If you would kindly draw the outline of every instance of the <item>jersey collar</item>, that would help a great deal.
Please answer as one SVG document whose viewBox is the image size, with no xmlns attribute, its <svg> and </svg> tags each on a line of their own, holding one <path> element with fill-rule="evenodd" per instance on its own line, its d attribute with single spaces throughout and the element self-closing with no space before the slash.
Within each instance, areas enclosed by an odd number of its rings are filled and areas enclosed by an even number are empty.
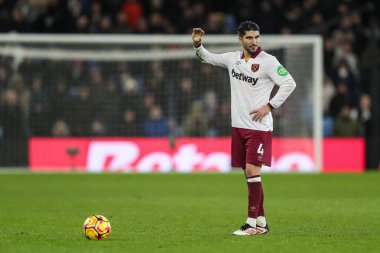
<svg viewBox="0 0 380 253">
<path fill-rule="evenodd" d="M 261 46 L 260 48 L 259 46 L 256 51 L 252 54 L 251 53 L 251 58 L 254 59 L 257 57 L 262 50 Z M 241 60 L 242 59 L 246 58 L 244 56 L 244 52 L 242 52 L 241 56 Z"/>
</svg>

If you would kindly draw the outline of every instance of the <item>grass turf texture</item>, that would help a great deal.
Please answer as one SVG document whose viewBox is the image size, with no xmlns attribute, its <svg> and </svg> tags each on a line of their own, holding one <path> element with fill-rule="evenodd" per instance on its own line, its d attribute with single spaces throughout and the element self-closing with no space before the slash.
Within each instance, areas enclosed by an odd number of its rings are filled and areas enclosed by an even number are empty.
<svg viewBox="0 0 380 253">
<path fill-rule="evenodd" d="M 0 174 L 0 252 L 218 252 L 377 252 L 380 247 L 379 237 L 380 231 L 380 174 L 371 173 L 338 175 L 334 174 L 266 174 L 262 176 L 264 185 L 266 211 L 271 230 L 270 234 L 246 237 L 238 237 L 231 235 L 246 219 L 246 183 L 241 173 L 223 174 L 35 174 L 22 173 L 18 174 Z M 81 227 L 86 217 L 92 214 L 102 214 L 111 220 L 112 230 L 110 238 L 104 241 L 89 241 L 83 235 Z"/>
</svg>

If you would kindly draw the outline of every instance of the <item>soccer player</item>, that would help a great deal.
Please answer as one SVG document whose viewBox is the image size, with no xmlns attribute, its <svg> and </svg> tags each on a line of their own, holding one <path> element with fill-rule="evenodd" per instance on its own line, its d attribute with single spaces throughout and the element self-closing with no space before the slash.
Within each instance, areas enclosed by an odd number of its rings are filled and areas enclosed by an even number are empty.
<svg viewBox="0 0 380 253">
<path fill-rule="evenodd" d="M 273 126 L 273 121 L 271 110 L 280 106 L 288 97 L 296 87 L 296 83 L 290 74 L 279 62 L 275 57 L 263 51 L 260 45 L 260 30 L 258 25 L 251 21 L 244 21 L 238 27 L 238 39 L 242 47 L 242 51 L 213 54 L 202 46 L 202 38 L 205 32 L 200 28 L 194 28 L 192 34 L 193 45 L 197 56 L 202 62 L 225 68 L 229 71 L 231 94 L 231 108 L 232 126 L 231 133 L 232 137 L 231 152 L 232 167 L 243 168 L 248 187 L 248 216 L 244 225 L 232 234 L 237 235 L 251 235 L 269 233 L 269 228 L 264 215 L 264 194 L 261 179 L 261 166 L 271 166 L 271 145 Z M 270 100 L 270 94 L 275 84 L 280 87 L 274 97 Z"/>
</svg>

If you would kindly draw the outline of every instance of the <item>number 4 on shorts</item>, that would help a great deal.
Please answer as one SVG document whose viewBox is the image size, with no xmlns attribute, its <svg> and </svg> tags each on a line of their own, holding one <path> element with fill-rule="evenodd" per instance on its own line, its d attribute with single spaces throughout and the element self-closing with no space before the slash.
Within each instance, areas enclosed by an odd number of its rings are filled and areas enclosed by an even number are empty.
<svg viewBox="0 0 380 253">
<path fill-rule="evenodd" d="M 257 150 L 257 154 L 258 153 L 262 155 L 263 155 L 264 152 L 263 145 L 261 142 Z"/>
</svg>

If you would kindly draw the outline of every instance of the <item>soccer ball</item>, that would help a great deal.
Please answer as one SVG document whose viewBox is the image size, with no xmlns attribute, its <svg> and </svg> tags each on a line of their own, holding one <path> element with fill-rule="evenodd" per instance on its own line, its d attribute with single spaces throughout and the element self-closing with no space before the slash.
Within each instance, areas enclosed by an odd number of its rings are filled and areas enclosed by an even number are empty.
<svg viewBox="0 0 380 253">
<path fill-rule="evenodd" d="M 105 239 L 109 237 L 111 231 L 111 227 L 110 223 L 107 218 L 102 215 L 90 215 L 85 221 L 83 225 L 83 231 L 87 239 L 94 240 L 101 240 Z"/>
</svg>

